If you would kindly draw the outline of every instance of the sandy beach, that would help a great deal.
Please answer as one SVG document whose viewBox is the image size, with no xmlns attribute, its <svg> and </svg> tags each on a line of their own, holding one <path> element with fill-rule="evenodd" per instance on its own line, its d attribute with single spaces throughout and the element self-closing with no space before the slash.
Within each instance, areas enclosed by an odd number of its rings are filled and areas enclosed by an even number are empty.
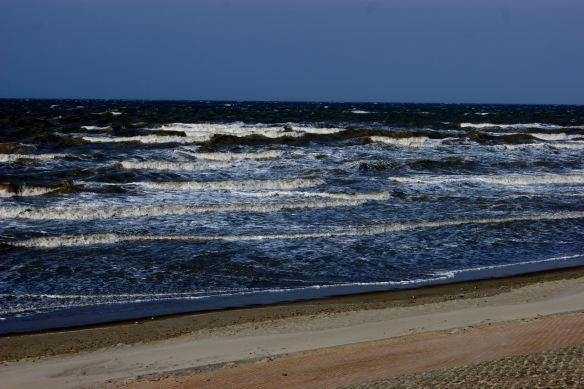
<svg viewBox="0 0 584 389">
<path fill-rule="evenodd" d="M 113 387 L 336 387 L 367 384 L 385 387 L 396 378 L 420 382 L 427 378 L 414 375 L 511 358 L 530 356 L 536 360 L 539 354 L 581 346 L 584 340 L 584 269 L 578 268 L 508 278 L 430 287 L 413 290 L 340 297 L 279 305 L 193 314 L 44 333 L 0 337 L 1 377 L 5 388 L 102 386 Z M 580 355 L 577 349 L 568 349 L 563 355 Z"/>
</svg>

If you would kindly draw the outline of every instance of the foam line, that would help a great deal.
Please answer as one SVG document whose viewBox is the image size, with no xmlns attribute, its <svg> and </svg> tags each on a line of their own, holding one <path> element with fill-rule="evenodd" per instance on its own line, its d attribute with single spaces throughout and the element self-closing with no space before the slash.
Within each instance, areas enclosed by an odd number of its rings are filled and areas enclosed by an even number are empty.
<svg viewBox="0 0 584 389">
<path fill-rule="evenodd" d="M 0 162 L 12 162 L 20 160 L 50 160 L 63 158 L 70 157 L 66 154 L 9 154 L 0 154 Z"/>
<path fill-rule="evenodd" d="M 315 239 L 321 238 L 366 236 L 421 229 L 448 227 L 472 224 L 481 225 L 531 221 L 545 221 L 579 219 L 584 218 L 584 212 L 559 212 L 557 213 L 544 213 L 520 216 L 498 218 L 468 219 L 396 224 L 388 224 L 371 227 L 359 227 L 336 231 L 332 231 L 308 233 L 260 235 L 219 235 L 215 236 L 189 235 L 156 236 L 148 235 L 128 235 L 113 233 L 103 234 L 36 238 L 10 243 L 13 247 L 38 248 L 52 248 L 81 246 L 101 244 L 113 244 L 125 242 L 158 241 L 162 242 L 183 241 L 199 242 L 212 241 L 255 241 L 278 240 Z"/>
<path fill-rule="evenodd" d="M 60 188 L 35 187 L 27 186 L 20 186 L 14 187 L 0 184 L 0 198 L 19 197 L 29 197 L 40 196 L 54 191 Z"/>
<path fill-rule="evenodd" d="M 584 184 L 584 174 L 572 174 L 568 175 L 552 174 L 529 175 L 511 174 L 509 175 L 496 175 L 450 176 L 424 176 L 402 177 L 392 177 L 391 180 L 404 183 L 425 184 L 436 185 L 453 182 L 469 182 L 484 183 L 496 185 L 511 186 L 543 185 Z"/>
<path fill-rule="evenodd" d="M 132 142 L 137 142 L 145 144 L 177 143 L 193 143 L 205 141 L 205 139 L 200 137 L 187 136 L 187 137 L 178 136 L 142 135 L 137 136 L 115 137 L 85 136 L 81 137 L 84 141 L 95 143 L 109 143 Z"/>
<path fill-rule="evenodd" d="M 167 205 L 136 207 L 124 207 L 104 208 L 74 207 L 58 208 L 50 207 L 33 209 L 26 207 L 0 207 L 0 217 L 7 218 L 35 220 L 62 220 L 83 221 L 99 219 L 109 219 L 115 217 L 152 217 L 176 215 L 181 215 L 226 212 L 254 212 L 261 213 L 300 209 L 311 209 L 335 207 L 358 206 L 364 204 L 365 200 L 354 199 L 344 200 L 338 200 L 283 203 L 253 204 L 235 204 L 211 206 L 187 205 Z"/>
<path fill-rule="evenodd" d="M 403 147 L 415 148 L 426 147 L 432 147 L 441 144 L 441 140 L 431 139 L 425 136 L 402 138 L 397 138 L 378 136 L 371 136 L 370 138 L 372 142 L 381 143 L 394 146 Z"/>
<path fill-rule="evenodd" d="M 167 162 L 161 161 L 145 162 L 123 161 L 119 164 L 126 169 L 149 170 L 170 170 L 174 171 L 187 170 L 191 170 L 210 169 L 227 167 L 232 165 L 231 163 L 222 161 L 204 162 Z"/>
<path fill-rule="evenodd" d="M 513 129 L 523 129 L 536 128 L 545 130 L 568 129 L 584 129 L 584 125 L 569 125 L 565 126 L 553 124 L 545 123 L 528 123 L 506 124 L 480 123 L 461 123 L 460 126 L 462 128 L 475 128 L 479 129 L 488 128 Z"/>
<path fill-rule="evenodd" d="M 313 187 L 321 185 L 325 182 L 320 179 L 284 179 L 280 180 L 257 180 L 235 181 L 220 181 L 198 182 L 138 182 L 133 184 L 155 190 L 260 190 L 264 189 L 273 190 L 287 190 Z"/>
<path fill-rule="evenodd" d="M 258 160 L 273 159 L 281 157 L 284 153 L 281 151 L 269 151 L 253 153 L 238 153 L 224 152 L 197 153 L 181 150 L 176 153 L 189 157 L 199 159 L 217 161 L 226 161 L 249 160 Z"/>
</svg>

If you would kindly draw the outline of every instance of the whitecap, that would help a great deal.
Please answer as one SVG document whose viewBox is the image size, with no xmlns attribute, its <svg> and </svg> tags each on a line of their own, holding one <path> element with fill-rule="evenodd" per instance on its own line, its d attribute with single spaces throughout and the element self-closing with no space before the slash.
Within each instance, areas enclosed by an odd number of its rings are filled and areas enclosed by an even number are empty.
<svg viewBox="0 0 584 389">
<path fill-rule="evenodd" d="M 580 138 L 584 139 L 584 134 L 582 135 L 571 134 L 561 133 L 530 133 L 529 135 L 541 140 L 552 141 L 558 141 L 571 140 L 575 139 Z"/>
<path fill-rule="evenodd" d="M 37 187 L 22 185 L 24 186 L 16 186 L 16 187 L 1 185 L 0 183 L 0 198 L 21 197 L 30 197 L 39 196 L 53 192 L 58 188 Z"/>
<path fill-rule="evenodd" d="M 345 130 L 340 128 L 324 128 L 309 126 L 304 126 L 290 125 L 282 126 L 259 124 L 254 125 L 237 122 L 235 123 L 222 124 L 212 123 L 176 123 L 166 124 L 159 128 L 151 129 L 159 131 L 181 131 L 185 133 L 189 136 L 197 138 L 202 142 L 210 140 L 215 135 L 227 135 L 239 137 L 245 137 L 255 135 L 263 136 L 268 138 L 295 137 L 300 137 L 306 134 L 331 134 L 340 132 Z"/>
<path fill-rule="evenodd" d="M 431 139 L 425 136 L 410 137 L 404 138 L 398 138 L 378 136 L 371 136 L 370 138 L 372 142 L 382 143 L 384 144 L 401 147 L 417 148 L 424 147 L 433 147 L 441 144 L 441 140 L 435 139 Z"/>
</svg>

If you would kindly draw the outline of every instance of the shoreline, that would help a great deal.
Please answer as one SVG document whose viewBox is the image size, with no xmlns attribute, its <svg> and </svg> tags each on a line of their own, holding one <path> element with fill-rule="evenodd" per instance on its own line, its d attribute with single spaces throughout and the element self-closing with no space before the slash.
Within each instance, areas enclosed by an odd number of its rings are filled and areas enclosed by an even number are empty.
<svg viewBox="0 0 584 389">
<path fill-rule="evenodd" d="M 203 296 L 193 299 L 189 297 L 168 299 L 153 301 L 100 304 L 85 306 L 77 306 L 21 317 L 13 317 L 0 322 L 0 336 L 34 334 L 48 332 L 72 330 L 129 323 L 137 321 L 162 319 L 185 315 L 210 313 L 232 310 L 285 305 L 352 296 L 365 296 L 380 293 L 391 293 L 401 291 L 418 290 L 428 287 L 444 285 L 454 285 L 471 282 L 510 278 L 519 276 L 573 268 L 584 267 L 584 254 L 579 254 L 538 260 L 440 272 L 427 279 L 312 286 L 298 288 L 239 292 L 223 295 Z"/>
<path fill-rule="evenodd" d="M 379 292 L 372 292 L 329 297 L 299 301 L 196 312 L 171 314 L 162 316 L 32 332 L 4 334 L 0 335 L 0 362 L 94 351 L 101 348 L 115 346 L 120 344 L 129 345 L 168 340 L 198 331 L 212 330 L 238 324 L 251 324 L 297 317 L 312 316 L 322 314 L 339 314 L 357 311 L 387 309 L 473 299 L 494 296 L 533 284 L 573 279 L 584 278 L 584 265 L 529 273 L 507 277 L 458 282 Z"/>
<path fill-rule="evenodd" d="M 369 377 L 359 373 L 361 367 L 378 372 L 369 378 L 381 380 L 397 376 L 394 370 L 385 370 L 389 359 L 399 370 L 405 365 L 383 344 L 405 344 L 421 337 L 432 342 L 447 337 L 463 339 L 467 333 L 477 335 L 474 339 L 484 339 L 480 334 L 492 328 L 514 328 L 513 332 L 526 348 L 516 349 L 527 354 L 584 344 L 584 277 L 584 266 L 499 279 L 434 286 L 411 290 L 347 296 L 272 306 L 219 311 L 64 331 L 0 337 L 0 375 L 6 388 L 123 387 L 127 386 L 160 388 L 189 386 L 189 382 L 206 383 L 195 387 L 213 387 L 212 383 L 235 382 L 234 386 L 243 386 L 245 377 L 252 380 L 246 387 L 273 387 L 271 377 L 284 386 L 290 366 L 295 366 L 294 377 L 304 387 L 318 386 L 319 379 L 326 375 L 330 381 L 343 384 L 359 384 Z M 464 350 L 457 358 L 457 366 L 491 359 L 492 355 L 513 356 L 515 351 L 493 354 L 498 348 L 483 340 L 482 357 L 474 360 L 472 348 L 456 346 L 435 349 L 435 357 L 448 359 L 457 350 Z M 528 347 L 533 338 L 526 329 L 533 323 L 545 323 L 548 319 L 557 324 L 543 326 L 539 331 L 548 342 L 535 349 Z M 403 373 L 425 372 L 433 368 L 433 358 L 421 353 L 419 369 Z M 319 362 L 321 371 L 311 383 L 300 382 L 314 372 Z M 502 330 L 493 335 L 496 340 L 509 331 Z M 355 364 L 348 363 L 347 358 L 360 355 Z"/>
</svg>

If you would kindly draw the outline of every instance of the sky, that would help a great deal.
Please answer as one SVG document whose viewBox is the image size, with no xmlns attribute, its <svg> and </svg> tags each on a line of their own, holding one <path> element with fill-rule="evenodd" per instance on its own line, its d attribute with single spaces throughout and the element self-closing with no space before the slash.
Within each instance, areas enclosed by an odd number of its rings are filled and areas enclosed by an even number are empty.
<svg viewBox="0 0 584 389">
<path fill-rule="evenodd" d="M 202 100 L 333 101 L 584 104 L 584 0 L 129 0 L 0 0 L 0 98 L 104 98 Z"/>
</svg>

